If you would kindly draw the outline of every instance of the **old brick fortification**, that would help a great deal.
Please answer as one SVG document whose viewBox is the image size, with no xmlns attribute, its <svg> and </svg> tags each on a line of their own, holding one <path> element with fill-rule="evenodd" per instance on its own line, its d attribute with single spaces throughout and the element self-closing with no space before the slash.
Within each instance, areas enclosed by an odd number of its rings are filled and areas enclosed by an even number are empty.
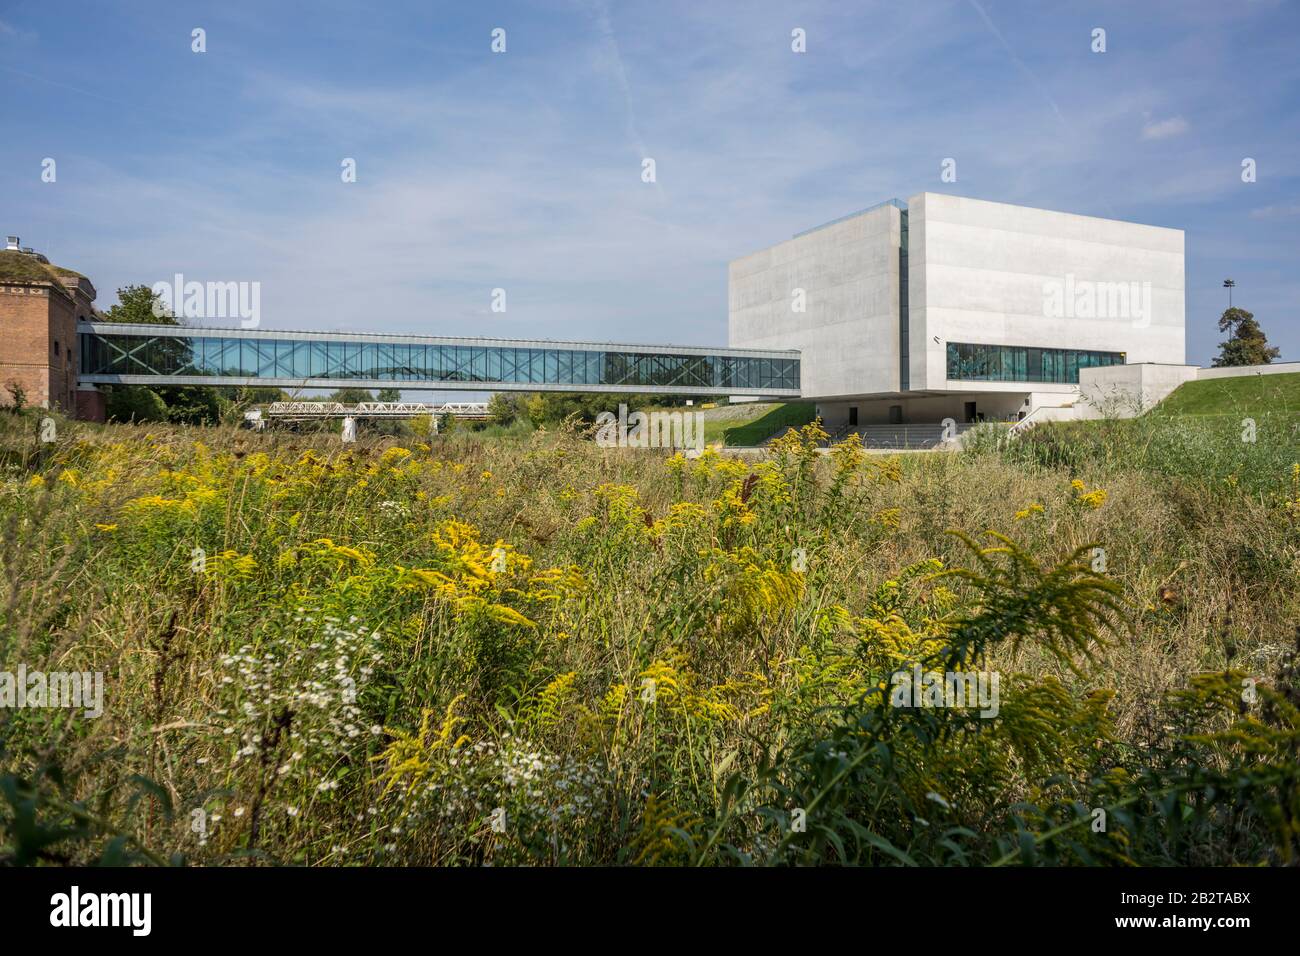
<svg viewBox="0 0 1300 956">
<path fill-rule="evenodd" d="M 77 321 L 93 319 L 96 291 L 89 279 L 73 271 L 50 264 L 43 255 L 20 247 L 17 237 L 10 237 L 6 248 L 0 251 L 0 404 L 13 405 L 20 394 L 25 405 L 56 409 L 67 415 L 93 420 L 104 420 L 104 395 L 96 389 L 78 391 L 77 374 L 79 365 Z"/>
</svg>

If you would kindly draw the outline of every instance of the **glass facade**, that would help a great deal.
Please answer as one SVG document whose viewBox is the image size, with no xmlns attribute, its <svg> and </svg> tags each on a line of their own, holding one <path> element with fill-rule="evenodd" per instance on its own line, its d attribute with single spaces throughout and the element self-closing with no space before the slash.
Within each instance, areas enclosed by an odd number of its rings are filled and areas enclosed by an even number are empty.
<svg viewBox="0 0 1300 956">
<path fill-rule="evenodd" d="M 1124 364 L 1126 353 L 955 343 L 947 343 L 947 378 L 951 380 L 974 381 L 1032 382 L 1078 384 L 1079 369 Z"/>
<path fill-rule="evenodd" d="M 305 381 L 316 379 L 422 383 L 499 384 L 626 387 L 632 390 L 672 387 L 703 392 L 745 390 L 799 392 L 799 359 L 718 354 L 667 354 L 617 349 L 594 351 L 545 346 L 522 348 L 488 345 L 456 345 L 362 341 L 331 337 L 312 340 L 111 333 L 83 330 L 79 333 L 82 377 L 103 375 L 186 376 Z"/>
</svg>

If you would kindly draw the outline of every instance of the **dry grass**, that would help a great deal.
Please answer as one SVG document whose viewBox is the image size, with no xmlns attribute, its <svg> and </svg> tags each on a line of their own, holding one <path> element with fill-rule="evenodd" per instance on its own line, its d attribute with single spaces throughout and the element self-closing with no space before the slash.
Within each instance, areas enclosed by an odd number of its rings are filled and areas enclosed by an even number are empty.
<svg viewBox="0 0 1300 956">
<path fill-rule="evenodd" d="M 951 531 L 1004 534 L 1047 570 L 1081 548 L 1104 547 L 1104 573 L 1127 612 L 1124 626 L 1081 630 L 1094 659 L 1060 658 L 1035 639 L 1048 619 L 1016 623 L 1025 640 L 990 645 L 985 666 L 1008 674 L 1008 687 L 1063 688 L 1052 758 L 1074 768 L 1079 789 L 1112 758 L 1169 737 L 1163 702 L 1203 670 L 1272 674 L 1300 626 L 1300 504 L 1107 463 L 1077 472 L 1009 462 L 997 455 L 820 458 L 788 447 L 778 461 L 682 460 L 655 453 L 602 449 L 565 433 L 489 440 L 456 433 L 431 447 L 376 437 L 345 450 L 330 436 L 63 424 L 53 446 L 38 443 L 33 419 L 7 415 L 1 427 L 5 658 L 35 668 L 105 672 L 105 716 L 89 721 L 52 710 L 3 713 L 6 768 L 26 779 L 56 761 L 74 782 L 50 807 L 106 796 L 102 811 L 66 859 L 97 859 L 112 834 L 130 834 L 131 846 L 221 863 L 251 852 L 290 862 L 681 862 L 692 853 L 664 833 L 702 834 L 723 811 L 728 777 L 759 774 L 764 754 L 833 731 L 832 711 L 870 692 L 897 663 L 937 646 L 962 614 L 980 614 L 988 598 L 935 571 L 970 566 L 972 557 Z M 978 765 L 985 776 L 961 823 L 991 836 L 1009 827 L 1014 799 L 1047 797 L 1038 755 L 1007 718 L 1009 739 L 949 753 L 924 785 L 958 800 Z M 1106 715 L 1118 747 L 1102 744 L 1082 707 L 1097 689 L 1114 690 Z M 761 860 L 768 844 L 750 833 L 746 852 Z M 506 832 L 493 830 L 495 808 L 508 808 Z M 886 802 L 878 828 L 899 831 Z"/>
</svg>

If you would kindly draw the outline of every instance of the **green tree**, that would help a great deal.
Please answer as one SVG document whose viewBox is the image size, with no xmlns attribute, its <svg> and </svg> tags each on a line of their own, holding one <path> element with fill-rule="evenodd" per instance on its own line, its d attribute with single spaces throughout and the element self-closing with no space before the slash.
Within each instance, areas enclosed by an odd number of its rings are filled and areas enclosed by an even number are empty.
<svg viewBox="0 0 1300 956">
<path fill-rule="evenodd" d="M 1265 334 L 1251 312 L 1234 307 L 1225 310 L 1218 323 L 1219 331 L 1230 333 L 1229 338 L 1220 345 L 1220 355 L 1213 360 L 1213 367 L 1230 367 L 1269 364 L 1280 355 L 1280 349 L 1268 345 Z"/>
<path fill-rule="evenodd" d="M 507 426 L 513 423 L 520 415 L 520 407 L 516 396 L 508 393 L 497 392 L 493 394 L 487 405 L 487 412 L 490 419 L 497 425 Z"/>
<path fill-rule="evenodd" d="M 215 424 L 221 421 L 227 400 L 220 396 L 217 389 L 209 387 L 179 386 L 167 386 L 156 390 L 168 409 L 167 420 L 173 423 L 194 425 Z"/>
<path fill-rule="evenodd" d="M 126 422 L 163 422 L 169 420 L 169 410 L 163 399 L 153 390 L 144 386 L 113 387 L 107 398 L 106 405 L 107 416 L 111 421 Z"/>
<path fill-rule="evenodd" d="M 287 396 L 282 388 L 271 386 L 254 386 L 242 385 L 237 387 L 223 390 L 223 397 L 229 399 L 231 403 L 241 408 L 287 400 Z"/>
<path fill-rule="evenodd" d="M 5 387 L 12 397 L 12 401 L 8 408 L 11 412 L 20 412 L 26 407 L 27 401 L 26 392 L 22 385 L 15 380 L 8 381 Z"/>
<path fill-rule="evenodd" d="M 326 401 L 347 404 L 354 404 L 362 402 L 371 402 L 375 400 L 371 392 L 363 388 L 351 387 L 344 387 L 334 392 L 324 399 Z"/>
<path fill-rule="evenodd" d="M 103 321 L 123 323 L 144 324 L 177 325 L 181 324 L 171 310 L 149 286 L 141 285 L 128 285 L 117 290 L 118 302 L 100 315 Z"/>
<path fill-rule="evenodd" d="M 551 420 L 551 409 L 547 399 L 547 395 L 543 393 L 532 393 L 524 404 L 525 413 L 532 425 L 537 428 L 542 426 Z"/>
<path fill-rule="evenodd" d="M 383 388 L 378 391 L 377 396 L 377 401 L 384 402 L 401 402 L 401 393 L 399 389 L 395 388 Z"/>
</svg>

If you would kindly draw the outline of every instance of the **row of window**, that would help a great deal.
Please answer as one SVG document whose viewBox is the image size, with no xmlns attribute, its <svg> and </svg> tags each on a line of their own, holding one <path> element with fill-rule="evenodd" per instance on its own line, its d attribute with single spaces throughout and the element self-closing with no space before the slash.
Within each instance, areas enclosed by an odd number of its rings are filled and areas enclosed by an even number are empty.
<svg viewBox="0 0 1300 956">
<path fill-rule="evenodd" d="M 668 355 L 610 351 L 593 352 L 562 349 L 432 345 L 334 341 L 322 342 L 266 339 L 84 334 L 81 342 L 82 374 L 185 375 L 302 380 L 335 379 L 579 385 L 676 386 L 691 388 L 777 389 L 798 392 L 800 366 L 797 359 L 715 355 Z"/>
<path fill-rule="evenodd" d="M 947 343 L 947 379 L 952 380 L 1030 382 L 1078 384 L 1080 369 L 1124 364 L 1126 353 L 957 343 Z"/>
</svg>

